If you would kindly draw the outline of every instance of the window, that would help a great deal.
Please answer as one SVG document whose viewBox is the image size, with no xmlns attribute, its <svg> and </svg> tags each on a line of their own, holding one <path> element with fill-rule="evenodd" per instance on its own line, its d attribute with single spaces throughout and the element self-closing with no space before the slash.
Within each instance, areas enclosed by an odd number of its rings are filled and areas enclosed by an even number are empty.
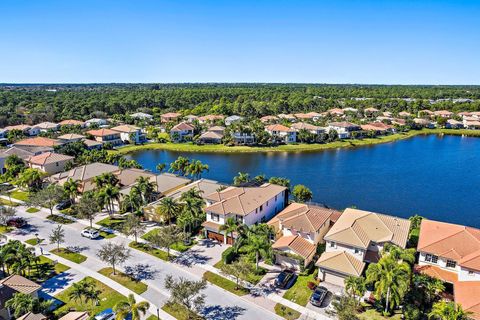
<svg viewBox="0 0 480 320">
<path fill-rule="evenodd" d="M 212 221 L 214 221 L 218 222 L 219 220 L 219 215 L 217 214 L 213 214 L 212 212 L 211 217 Z"/>
<path fill-rule="evenodd" d="M 354 252 L 355 254 L 359 254 L 361 252 L 360 249 L 356 248 L 355 247 Z"/>
<path fill-rule="evenodd" d="M 470 270 L 468 270 L 468 275 L 470 276 L 474 276 L 474 272 Z"/>
<path fill-rule="evenodd" d="M 263 211 L 263 205 L 261 205 L 259 209 L 260 209 L 260 212 Z"/>
<path fill-rule="evenodd" d="M 426 254 L 425 256 L 425 260 L 426 262 L 430 262 L 436 264 L 438 261 L 438 256 L 430 254 Z"/>
<path fill-rule="evenodd" d="M 447 260 L 446 265 L 447 268 L 455 268 L 456 266 L 456 262 L 452 260 Z"/>
<path fill-rule="evenodd" d="M 240 216 L 237 215 L 236 217 L 236 221 L 240 223 L 243 223 L 243 218 L 244 217 Z"/>
<path fill-rule="evenodd" d="M 268 202 L 267 200 L 266 205 L 268 208 Z"/>
<path fill-rule="evenodd" d="M 331 248 L 335 248 L 336 246 L 335 242 L 330 242 L 330 246 Z"/>
<path fill-rule="evenodd" d="M 277 199 L 278 195 L 275 196 L 275 201 L 277 201 Z"/>
</svg>

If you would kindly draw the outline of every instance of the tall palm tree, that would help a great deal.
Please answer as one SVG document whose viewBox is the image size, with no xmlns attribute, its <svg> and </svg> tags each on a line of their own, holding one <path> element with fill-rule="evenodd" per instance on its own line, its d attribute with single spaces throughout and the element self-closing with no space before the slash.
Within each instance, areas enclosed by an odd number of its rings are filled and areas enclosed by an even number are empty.
<svg viewBox="0 0 480 320">
<path fill-rule="evenodd" d="M 159 204 L 156 209 L 156 214 L 157 214 L 161 217 L 163 221 L 170 223 L 174 217 L 175 217 L 179 214 L 180 210 L 180 206 L 179 205 L 175 199 L 169 197 L 165 197 L 159 201 Z"/>
<path fill-rule="evenodd" d="M 113 186 L 117 186 L 119 183 L 119 179 L 112 173 L 104 173 L 100 175 L 95 177 L 94 178 L 94 182 L 97 188 L 100 189 L 107 186 L 108 185 Z"/>
<path fill-rule="evenodd" d="M 358 307 L 359 300 L 356 298 L 358 297 L 362 297 L 366 290 L 366 285 L 365 278 L 361 277 L 349 276 L 344 281 L 346 291 L 350 293 L 354 298 L 355 301 Z"/>
<path fill-rule="evenodd" d="M 114 211 L 115 200 L 116 201 L 118 201 L 120 195 L 119 188 L 110 184 L 107 184 L 101 191 L 101 195 L 104 199 L 107 206 L 107 210 L 108 210 L 110 215 L 112 215 Z"/>
<path fill-rule="evenodd" d="M 150 199 L 153 192 L 155 192 L 156 188 L 156 183 L 152 182 L 146 177 L 141 176 L 136 179 L 138 189 L 140 190 L 141 198 L 142 196 L 142 201 L 144 205 L 147 204 Z"/>
<path fill-rule="evenodd" d="M 404 261 L 412 265 L 414 264 L 416 259 L 415 254 L 416 254 L 416 250 L 417 249 L 413 248 L 404 249 L 400 247 L 393 244 L 387 243 L 384 248 L 383 251 L 382 255 L 388 254 L 389 255 L 395 260 L 399 260 Z"/>
<path fill-rule="evenodd" d="M 237 231 L 239 228 L 239 224 L 234 218 L 230 217 L 225 221 L 225 224 L 221 225 L 220 230 L 221 231 L 225 231 L 225 241 L 227 241 L 227 237 L 229 233 L 232 240 L 232 244 L 234 244 L 234 240 L 233 233 Z"/>
<path fill-rule="evenodd" d="M 141 320 L 141 315 L 145 315 L 151 305 L 147 301 L 137 302 L 136 301 L 133 294 L 129 294 L 127 301 L 121 301 L 116 304 L 113 309 L 116 314 L 116 320 L 121 320 L 125 319 L 130 313 L 132 320 Z"/>
<path fill-rule="evenodd" d="M 429 319 L 448 320 L 466 320 L 471 319 L 470 315 L 473 313 L 463 310 L 461 306 L 452 301 L 448 302 L 442 300 L 434 304 L 431 311 L 428 315 Z"/>
<path fill-rule="evenodd" d="M 204 171 L 209 171 L 209 166 L 205 164 L 204 164 L 199 160 L 192 160 L 192 162 L 188 165 L 187 170 L 187 174 L 190 174 L 194 180 L 198 180 L 201 176 Z"/>
<path fill-rule="evenodd" d="M 166 164 L 164 163 L 159 163 L 156 167 L 157 171 L 160 173 L 161 173 L 165 170 L 166 166 Z"/>
<path fill-rule="evenodd" d="M 74 180 L 70 178 L 64 183 L 63 187 L 65 191 L 65 192 L 69 197 L 73 205 L 74 202 L 75 204 L 75 199 L 78 194 L 79 194 L 79 190 L 80 184 L 79 180 Z"/>
<path fill-rule="evenodd" d="M 249 173 L 239 172 L 237 176 L 234 177 L 233 181 L 234 185 L 238 186 L 239 185 L 250 181 Z"/>
<path fill-rule="evenodd" d="M 247 242 L 248 240 L 247 245 L 242 248 L 247 252 L 251 252 L 255 253 L 256 265 L 256 270 L 258 270 L 259 264 L 259 259 L 262 257 L 266 257 L 270 255 L 271 253 L 271 245 L 269 241 L 266 237 L 253 234 L 248 237 Z"/>
<path fill-rule="evenodd" d="M 12 310 L 15 317 L 17 318 L 29 312 L 33 311 L 33 309 L 35 302 L 35 298 L 32 296 L 28 294 L 20 293 L 15 293 L 12 298 L 7 301 L 5 305 L 6 307 L 11 309 Z"/>
<path fill-rule="evenodd" d="M 410 283 L 411 269 L 407 262 L 398 261 L 387 255 L 381 257 L 378 263 L 370 264 L 366 272 L 367 279 L 367 283 L 373 283 L 375 290 L 374 292 L 377 299 L 385 299 L 385 313 L 389 313 L 390 309 L 400 304 L 409 287 Z"/>
</svg>

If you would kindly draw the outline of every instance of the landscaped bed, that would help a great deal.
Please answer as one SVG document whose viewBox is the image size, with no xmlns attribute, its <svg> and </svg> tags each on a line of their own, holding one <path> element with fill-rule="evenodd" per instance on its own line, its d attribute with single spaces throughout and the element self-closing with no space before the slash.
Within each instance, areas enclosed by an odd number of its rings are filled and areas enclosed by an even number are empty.
<svg viewBox="0 0 480 320">
<path fill-rule="evenodd" d="M 295 310 L 283 305 L 284 304 L 277 303 L 274 308 L 276 314 L 288 320 L 293 320 L 298 319 L 301 315 L 301 313 Z"/>
<path fill-rule="evenodd" d="M 387 317 L 383 316 L 381 312 L 373 308 L 370 308 L 358 314 L 358 318 L 362 320 L 398 320 L 402 319 L 402 315 L 400 311 L 399 311 L 391 316 Z"/>
<path fill-rule="evenodd" d="M 7 199 L 0 198 L 0 205 L 2 205 L 14 207 L 18 206 L 19 204 L 15 202 L 7 200 Z"/>
<path fill-rule="evenodd" d="M 44 240 L 45 239 L 32 238 L 24 241 L 26 242 L 26 243 L 31 245 L 34 246 L 38 244 L 43 242 Z"/>
<path fill-rule="evenodd" d="M 28 200 L 29 198 L 29 193 L 24 191 L 18 190 L 13 190 L 9 195 L 10 197 L 24 202 Z"/>
<path fill-rule="evenodd" d="M 137 281 L 131 277 L 124 273 L 117 270 L 115 275 L 113 274 L 113 270 L 111 267 L 107 267 L 100 270 L 98 272 L 103 275 L 117 282 L 138 294 L 140 294 L 146 291 L 148 287 L 146 284 L 140 281 Z"/>
<path fill-rule="evenodd" d="M 56 263 L 50 259 L 44 256 L 38 256 L 39 259 L 37 263 L 32 265 L 32 266 L 27 272 L 27 277 L 32 280 L 40 283 L 61 273 L 66 271 L 71 268 L 60 263 Z"/>
<path fill-rule="evenodd" d="M 55 215 L 50 215 L 46 217 L 48 219 L 57 223 L 62 224 L 70 224 L 75 222 L 72 220 L 59 215 L 57 215 L 53 214 Z"/>
<path fill-rule="evenodd" d="M 99 300 L 97 305 L 93 302 L 84 303 L 84 301 L 74 300 L 69 297 L 70 293 L 74 290 L 71 286 L 54 297 L 66 304 L 57 309 L 54 313 L 57 317 L 66 313 L 71 310 L 82 311 L 88 311 L 92 317 L 99 312 L 109 308 L 112 308 L 119 302 L 127 298 L 99 281 L 94 279 L 90 277 L 88 277 L 83 280 L 88 279 L 96 284 L 96 289 L 100 290 Z"/>
<path fill-rule="evenodd" d="M 61 248 L 59 249 L 55 249 L 51 250 L 51 252 L 63 258 L 79 264 L 87 260 L 87 257 L 79 253 L 71 251 L 71 250 L 65 248 Z"/>
<path fill-rule="evenodd" d="M 0 234 L 2 234 L 7 233 L 13 230 L 13 228 L 8 226 L 2 225 L 0 225 Z"/>
<path fill-rule="evenodd" d="M 194 318 L 190 316 L 190 318 L 187 310 L 184 306 L 177 304 L 166 303 L 161 309 L 174 317 L 179 320 L 197 320 L 204 319 L 200 316 L 198 316 Z"/>
<path fill-rule="evenodd" d="M 204 279 L 224 289 L 237 295 L 242 296 L 248 294 L 249 292 L 248 290 L 240 286 L 236 290 L 236 283 L 226 278 L 212 272 L 208 271 L 204 273 L 203 278 Z"/>
<path fill-rule="evenodd" d="M 137 243 L 133 241 L 129 243 L 129 247 L 136 249 L 149 254 L 163 260 L 168 261 L 168 257 L 167 252 L 166 252 L 162 250 L 153 248 L 147 244 L 138 242 Z"/>
<path fill-rule="evenodd" d="M 101 220 L 97 222 L 97 224 L 107 228 L 112 229 L 117 231 L 121 231 L 123 230 L 123 226 L 125 222 L 125 219 L 116 219 L 111 217 L 107 217 L 107 218 Z"/>
<path fill-rule="evenodd" d="M 259 283 L 263 277 L 264 277 L 268 270 L 267 270 L 263 268 L 259 267 L 257 271 L 255 271 L 255 263 L 252 262 L 251 267 L 253 271 L 246 277 L 242 277 L 241 279 L 255 285 Z M 223 260 L 221 260 L 214 264 L 214 267 L 220 270 L 222 270 L 222 268 L 224 264 Z"/>
<path fill-rule="evenodd" d="M 176 243 L 170 246 L 170 249 L 180 252 L 184 252 L 188 250 L 192 247 L 198 243 L 195 241 L 190 241 L 192 242 L 188 245 L 184 244 L 186 243 L 180 242 Z M 155 228 L 144 234 L 144 235 L 140 237 L 145 240 L 150 241 L 150 238 L 154 235 L 159 231 L 159 228 Z"/>
<path fill-rule="evenodd" d="M 30 213 L 36 213 L 40 211 L 40 209 L 33 207 L 31 207 L 25 210 L 27 211 L 25 212 Z"/>
<path fill-rule="evenodd" d="M 309 289 L 307 285 L 309 281 L 310 282 L 318 283 L 313 274 L 304 276 L 299 275 L 295 283 L 291 288 L 287 290 L 283 296 L 286 299 L 296 303 L 302 306 L 306 306 L 313 291 Z"/>
</svg>

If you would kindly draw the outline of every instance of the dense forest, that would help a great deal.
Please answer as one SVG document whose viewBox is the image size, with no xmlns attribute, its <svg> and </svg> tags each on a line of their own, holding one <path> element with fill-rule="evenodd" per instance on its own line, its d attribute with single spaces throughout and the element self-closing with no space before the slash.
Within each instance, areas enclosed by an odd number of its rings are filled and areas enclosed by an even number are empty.
<svg viewBox="0 0 480 320">
<path fill-rule="evenodd" d="M 480 86 L 411 86 L 296 84 L 74 84 L 16 85 L 2 84 L 0 88 L 0 126 L 22 123 L 37 123 L 43 121 L 57 121 L 68 118 L 85 119 L 92 117 L 106 117 L 116 115 L 123 115 L 138 111 L 146 112 L 156 116 L 167 111 L 180 111 L 197 115 L 214 113 L 226 115 L 237 114 L 248 117 L 257 117 L 271 114 L 315 111 L 320 112 L 337 107 L 343 108 L 347 107 L 362 108 L 370 107 L 397 112 L 404 110 L 414 112 L 423 109 L 439 110 L 444 109 L 455 111 L 480 111 Z"/>
</svg>

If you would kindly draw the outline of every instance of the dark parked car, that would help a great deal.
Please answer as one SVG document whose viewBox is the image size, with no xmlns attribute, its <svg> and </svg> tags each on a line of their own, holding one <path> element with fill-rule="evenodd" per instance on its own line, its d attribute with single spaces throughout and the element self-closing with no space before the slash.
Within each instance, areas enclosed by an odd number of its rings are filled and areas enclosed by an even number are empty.
<svg viewBox="0 0 480 320">
<path fill-rule="evenodd" d="M 289 270 L 283 270 L 277 277 L 274 282 L 276 286 L 283 289 L 287 289 L 291 287 L 295 282 L 297 278 L 297 276 L 293 271 Z"/>
<path fill-rule="evenodd" d="M 313 293 L 310 298 L 310 303 L 315 306 L 320 307 L 321 305 L 328 293 L 328 289 L 322 286 L 318 286 Z"/>
<path fill-rule="evenodd" d="M 63 210 L 68 208 L 72 205 L 71 200 L 65 200 L 63 201 L 58 203 L 55 207 L 55 209 L 59 210 Z"/>
<path fill-rule="evenodd" d="M 16 227 L 16 228 L 20 228 L 24 227 L 27 223 L 25 219 L 18 217 L 14 217 L 16 218 L 12 218 L 7 221 L 7 226 Z"/>
</svg>

